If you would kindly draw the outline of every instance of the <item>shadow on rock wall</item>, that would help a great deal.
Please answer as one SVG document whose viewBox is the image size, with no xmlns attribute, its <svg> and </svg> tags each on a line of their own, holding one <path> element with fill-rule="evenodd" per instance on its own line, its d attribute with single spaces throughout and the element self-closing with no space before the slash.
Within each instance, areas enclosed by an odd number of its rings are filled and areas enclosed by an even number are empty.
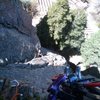
<svg viewBox="0 0 100 100">
<path fill-rule="evenodd" d="M 82 74 L 85 75 L 89 75 L 93 76 L 97 78 L 100 78 L 100 73 L 97 67 L 93 67 L 89 68 L 84 71 L 82 71 Z"/>
</svg>

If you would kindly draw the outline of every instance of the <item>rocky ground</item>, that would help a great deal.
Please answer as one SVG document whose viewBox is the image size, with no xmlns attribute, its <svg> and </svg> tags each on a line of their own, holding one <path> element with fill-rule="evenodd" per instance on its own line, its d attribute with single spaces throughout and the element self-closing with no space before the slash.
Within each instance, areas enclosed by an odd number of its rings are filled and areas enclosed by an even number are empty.
<svg viewBox="0 0 100 100">
<path fill-rule="evenodd" d="M 49 52 L 44 56 L 40 56 L 42 57 L 35 58 L 30 61 L 25 63 L 15 64 L 9 64 L 6 66 L 0 67 L 0 77 L 4 79 L 6 78 L 7 79 L 12 80 L 16 80 L 20 83 L 28 84 L 28 86 L 34 88 L 34 91 L 40 95 L 44 97 L 46 94 L 47 96 L 47 89 L 50 84 L 51 84 L 51 80 L 52 76 L 59 74 L 63 74 L 64 72 L 65 65 L 63 65 L 67 62 L 66 61 L 62 56 L 55 54 L 51 52 Z"/>
<path fill-rule="evenodd" d="M 6 68 L 1 68 L 0 71 L 0 77 L 5 78 L 12 80 L 16 80 L 15 79 L 21 83 L 27 84 L 28 86 L 33 88 L 36 93 L 40 93 L 38 94 L 42 96 L 47 94 L 47 89 L 51 82 L 51 80 L 52 76 L 60 73 L 63 73 L 64 67 L 58 67 L 58 68 L 50 66 L 46 67 L 48 66 L 45 66 L 41 68 L 35 68 L 35 69 L 31 67 L 29 68 L 8 68 L 4 69 Z"/>
<path fill-rule="evenodd" d="M 25 63 L 15 64 L 8 64 L 8 65 L 4 67 L 0 67 L 0 76 L 2 79 L 6 79 L 5 78 L 11 81 L 12 80 L 16 80 L 21 84 L 23 84 L 21 89 L 26 91 L 22 92 L 22 93 L 24 96 L 27 91 L 27 95 L 28 95 L 33 98 L 33 97 L 35 98 L 39 98 L 37 97 L 42 98 L 38 100 L 45 100 L 48 93 L 47 94 L 47 89 L 48 87 L 51 83 L 52 82 L 51 79 L 54 75 L 61 74 L 65 73 L 64 72 L 64 68 L 65 68 L 67 63 L 65 59 L 61 56 L 53 53 L 49 51 L 44 53 L 47 55 L 43 56 L 40 57 L 36 58 L 35 58 L 30 61 Z M 98 68 L 92 67 L 92 68 L 87 70 L 83 72 L 82 71 L 83 75 L 87 75 L 89 74 L 94 76 L 100 78 L 100 75 L 97 69 Z M 90 100 L 86 98 L 85 98 L 85 100 Z M 32 95 L 32 96 L 29 95 L 33 94 Z M 0 82 L 2 82 L 1 80 Z M 28 91 L 27 89 L 28 87 Z M 26 98 L 25 100 L 27 100 Z M 32 92 L 29 92 L 30 91 Z"/>
</svg>

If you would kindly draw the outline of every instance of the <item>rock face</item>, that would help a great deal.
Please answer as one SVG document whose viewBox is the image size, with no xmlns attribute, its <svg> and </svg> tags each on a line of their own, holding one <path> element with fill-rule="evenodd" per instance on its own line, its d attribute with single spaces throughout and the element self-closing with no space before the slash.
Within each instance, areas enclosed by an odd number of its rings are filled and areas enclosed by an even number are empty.
<svg viewBox="0 0 100 100">
<path fill-rule="evenodd" d="M 20 1 L 18 0 L 0 0 L 0 64 L 6 64 L 25 61 L 25 60 L 29 60 L 33 58 L 37 52 L 38 48 L 42 47 L 40 45 L 40 44 L 39 40 L 36 34 L 36 30 L 32 25 L 32 17 L 24 10 Z"/>
<path fill-rule="evenodd" d="M 39 65 L 45 65 L 43 66 L 48 65 L 51 66 L 49 65 L 54 66 L 62 66 L 66 64 L 67 64 L 67 63 L 66 59 L 62 56 L 49 51 L 48 51 L 46 55 L 39 58 L 33 59 L 25 64 Z"/>
<path fill-rule="evenodd" d="M 30 35 L 32 30 L 32 26 L 31 23 L 32 17 L 27 14 L 29 13 L 25 13 L 27 12 L 22 8 L 21 2 L 18 1 L 20 0 L 0 0 L 0 24 L 1 24 L 6 27 L 13 28 L 15 28 L 19 31 L 26 34 Z"/>
</svg>

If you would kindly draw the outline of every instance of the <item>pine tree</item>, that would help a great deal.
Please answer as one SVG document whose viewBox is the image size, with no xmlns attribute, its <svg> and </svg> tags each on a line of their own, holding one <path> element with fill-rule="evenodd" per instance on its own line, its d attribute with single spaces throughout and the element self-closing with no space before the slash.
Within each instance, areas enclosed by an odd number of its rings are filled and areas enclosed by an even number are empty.
<svg viewBox="0 0 100 100">
<path fill-rule="evenodd" d="M 84 64 L 86 65 L 90 65 L 92 63 L 98 63 L 96 64 L 100 65 L 100 30 L 99 32 L 93 35 L 92 36 L 92 37 L 85 42 L 83 44 L 81 49 L 81 53 L 84 59 Z"/>
</svg>

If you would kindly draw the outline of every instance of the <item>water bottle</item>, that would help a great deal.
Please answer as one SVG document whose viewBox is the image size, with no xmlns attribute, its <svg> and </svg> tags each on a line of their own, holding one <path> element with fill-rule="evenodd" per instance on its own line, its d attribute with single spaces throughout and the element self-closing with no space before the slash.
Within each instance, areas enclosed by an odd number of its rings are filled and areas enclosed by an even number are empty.
<svg viewBox="0 0 100 100">
<path fill-rule="evenodd" d="M 77 65 L 75 74 L 77 75 L 78 79 L 82 79 L 81 71 L 79 65 L 78 67 Z"/>
<path fill-rule="evenodd" d="M 66 66 L 65 68 L 65 72 L 66 76 L 68 76 L 72 73 L 71 72 L 70 66 Z"/>
</svg>

